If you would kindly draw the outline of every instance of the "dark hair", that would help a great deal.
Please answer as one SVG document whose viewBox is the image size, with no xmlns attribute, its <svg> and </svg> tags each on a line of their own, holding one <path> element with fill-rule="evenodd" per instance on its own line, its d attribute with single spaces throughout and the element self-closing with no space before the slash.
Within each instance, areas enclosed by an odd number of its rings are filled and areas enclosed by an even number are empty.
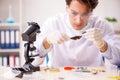
<svg viewBox="0 0 120 80">
<path fill-rule="evenodd" d="M 93 9 L 97 6 L 98 2 L 98 0 L 76 0 L 79 2 L 85 4 L 88 8 L 89 9 L 91 10 L 89 11 L 93 11 Z M 66 5 L 68 5 L 69 6 L 72 1 L 73 0 L 64 0 L 66 1 Z"/>
</svg>

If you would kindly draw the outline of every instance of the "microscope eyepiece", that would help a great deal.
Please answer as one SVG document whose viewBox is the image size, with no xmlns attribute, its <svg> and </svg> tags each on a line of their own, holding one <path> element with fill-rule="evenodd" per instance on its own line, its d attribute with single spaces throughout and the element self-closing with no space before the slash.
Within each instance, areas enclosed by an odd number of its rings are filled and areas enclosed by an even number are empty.
<svg viewBox="0 0 120 80">
<path fill-rule="evenodd" d="M 23 41 L 33 42 L 36 41 L 36 33 L 40 32 L 40 28 L 38 24 L 34 22 L 28 22 L 28 26 L 30 26 L 24 31 L 26 32 L 22 33 L 22 37 Z"/>
</svg>

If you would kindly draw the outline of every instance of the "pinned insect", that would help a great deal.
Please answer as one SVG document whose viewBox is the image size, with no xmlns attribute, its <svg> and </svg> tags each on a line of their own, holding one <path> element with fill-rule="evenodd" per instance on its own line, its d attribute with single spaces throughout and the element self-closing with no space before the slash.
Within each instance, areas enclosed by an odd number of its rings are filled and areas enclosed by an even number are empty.
<svg viewBox="0 0 120 80">
<path fill-rule="evenodd" d="M 83 35 L 79 36 L 74 36 L 69 39 L 76 40 L 77 40 L 81 38 L 82 36 Z M 83 34 L 87 32 L 85 31 L 83 32 L 81 33 Z"/>
</svg>

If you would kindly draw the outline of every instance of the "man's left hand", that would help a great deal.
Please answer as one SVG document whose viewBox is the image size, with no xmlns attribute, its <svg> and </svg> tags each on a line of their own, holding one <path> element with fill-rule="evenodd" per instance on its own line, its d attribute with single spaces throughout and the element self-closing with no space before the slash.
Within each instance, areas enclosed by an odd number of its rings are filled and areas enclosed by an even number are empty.
<svg viewBox="0 0 120 80">
<path fill-rule="evenodd" d="M 86 30 L 86 33 L 84 34 L 85 38 L 87 38 L 89 40 L 93 41 L 94 44 L 99 48 L 103 47 L 105 43 L 105 41 L 103 39 L 103 34 L 101 30 L 97 28 L 93 28 Z"/>
</svg>

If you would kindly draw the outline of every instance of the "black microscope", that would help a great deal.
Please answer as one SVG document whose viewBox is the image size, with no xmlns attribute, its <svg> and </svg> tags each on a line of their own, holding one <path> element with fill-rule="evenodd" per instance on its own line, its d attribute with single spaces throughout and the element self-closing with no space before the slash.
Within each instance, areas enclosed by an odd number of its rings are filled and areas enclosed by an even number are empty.
<svg viewBox="0 0 120 80">
<path fill-rule="evenodd" d="M 22 67 L 16 68 L 12 68 L 12 72 L 16 74 L 16 77 L 21 78 L 23 77 L 23 74 L 29 74 L 33 72 L 41 70 L 40 69 L 40 68 L 38 65 L 37 67 L 32 65 L 31 63 L 33 62 L 34 58 L 34 57 L 39 56 L 39 54 L 35 54 L 35 55 L 31 53 L 36 50 L 36 47 L 34 45 L 34 41 L 36 41 L 36 34 L 39 33 L 40 33 L 40 28 L 38 24 L 34 22 L 28 22 L 28 24 L 29 28 L 26 29 L 24 33 L 22 33 L 22 39 L 23 41 L 27 41 L 28 42 L 24 44 L 24 51 L 25 63 Z"/>
</svg>

